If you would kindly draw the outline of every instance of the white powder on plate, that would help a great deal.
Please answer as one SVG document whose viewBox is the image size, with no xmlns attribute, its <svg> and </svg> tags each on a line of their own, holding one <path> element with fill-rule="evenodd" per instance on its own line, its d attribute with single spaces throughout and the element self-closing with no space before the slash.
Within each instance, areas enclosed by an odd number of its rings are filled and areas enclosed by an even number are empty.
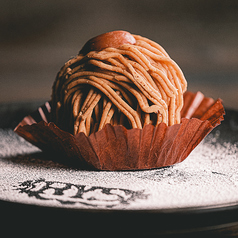
<svg viewBox="0 0 238 238">
<path fill-rule="evenodd" d="M 159 209 L 166 209 L 187 208 L 191 207 L 224 206 L 238 203 L 238 160 L 237 156 L 238 148 L 238 144 L 229 142 L 219 142 L 219 131 L 208 136 L 188 157 L 184 162 L 169 167 L 151 170 L 135 171 L 110 172 L 100 171 L 85 171 L 68 167 L 45 159 L 45 155 L 40 150 L 33 146 L 17 135 L 11 130 L 7 130 L 0 129 L 0 199 L 9 201 L 33 204 L 46 206 L 78 208 L 85 209 Z"/>
</svg>

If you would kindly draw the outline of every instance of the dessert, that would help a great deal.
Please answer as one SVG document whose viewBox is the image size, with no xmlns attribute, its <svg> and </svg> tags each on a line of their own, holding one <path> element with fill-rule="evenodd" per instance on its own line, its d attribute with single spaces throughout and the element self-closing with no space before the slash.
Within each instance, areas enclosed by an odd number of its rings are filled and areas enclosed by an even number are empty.
<svg viewBox="0 0 238 238">
<path fill-rule="evenodd" d="M 108 123 L 115 125 L 123 125 L 127 128 L 141 128 L 148 124 L 157 125 L 162 122 L 169 126 L 180 123 L 180 114 L 183 104 L 183 93 L 186 91 L 187 83 L 181 70 L 160 45 L 146 38 L 123 31 L 115 31 L 100 35 L 88 41 L 77 56 L 67 62 L 62 68 L 58 74 L 53 87 L 52 98 L 52 120 L 62 129 L 75 134 L 83 132 L 87 135 L 100 130 Z"/>
<path fill-rule="evenodd" d="M 51 100 L 27 117 L 14 130 L 21 136 L 44 151 L 51 152 L 64 163 L 69 163 L 80 168 L 104 170 L 118 170 L 149 169 L 171 165 L 183 161 L 208 133 L 222 121 L 225 113 L 221 99 L 215 100 L 206 97 L 200 92 L 195 93 L 187 92 L 187 83 L 180 68 L 160 45 L 144 37 L 131 34 L 125 31 L 115 31 L 100 35 L 89 40 L 82 48 L 77 56 L 66 62 L 59 72 L 53 85 Z"/>
</svg>

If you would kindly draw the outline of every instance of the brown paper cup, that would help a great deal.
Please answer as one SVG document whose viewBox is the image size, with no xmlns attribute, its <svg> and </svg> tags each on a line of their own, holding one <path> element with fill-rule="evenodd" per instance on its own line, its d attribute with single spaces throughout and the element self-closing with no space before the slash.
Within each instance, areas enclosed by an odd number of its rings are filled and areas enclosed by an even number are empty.
<svg viewBox="0 0 238 238">
<path fill-rule="evenodd" d="M 48 102 L 30 115 L 24 118 L 22 122 L 15 128 L 15 132 L 44 151 L 54 154 L 57 161 L 85 169 L 108 170 L 112 171 L 117 170 L 135 170 L 157 168 L 172 165 L 183 161 L 213 128 L 220 124 L 225 113 L 224 108 L 220 99 L 215 101 L 211 98 L 206 97 L 200 92 L 195 93 L 187 92 L 184 95 L 184 106 L 181 112 L 182 119 L 180 124 L 176 124 L 172 126 L 168 126 L 162 123 L 155 127 L 151 125 L 147 125 L 142 129 L 127 129 L 122 126 L 113 126 L 108 124 L 101 130 L 87 137 L 84 133 L 80 133 L 75 136 L 58 128 L 53 122 L 49 122 L 50 114 L 50 105 Z"/>
</svg>

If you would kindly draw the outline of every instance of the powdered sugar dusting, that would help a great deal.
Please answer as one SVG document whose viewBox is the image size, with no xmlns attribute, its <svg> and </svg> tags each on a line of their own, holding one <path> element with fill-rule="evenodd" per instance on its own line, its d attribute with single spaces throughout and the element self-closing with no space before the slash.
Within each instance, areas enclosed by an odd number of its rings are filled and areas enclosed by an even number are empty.
<svg viewBox="0 0 238 238">
<path fill-rule="evenodd" d="M 192 207 L 219 206 L 222 204 L 238 204 L 238 142 L 235 140 L 222 140 L 220 130 L 217 130 L 206 138 L 188 157 L 184 162 L 168 167 L 158 169 L 138 171 L 109 172 L 103 171 L 85 171 L 68 167 L 51 161 L 46 159 L 44 154 L 38 149 L 22 139 L 11 130 L 0 129 L 0 199 L 16 202 L 27 203 L 47 206 L 66 207 L 88 209 L 92 208 L 109 209 L 168 209 Z"/>
</svg>

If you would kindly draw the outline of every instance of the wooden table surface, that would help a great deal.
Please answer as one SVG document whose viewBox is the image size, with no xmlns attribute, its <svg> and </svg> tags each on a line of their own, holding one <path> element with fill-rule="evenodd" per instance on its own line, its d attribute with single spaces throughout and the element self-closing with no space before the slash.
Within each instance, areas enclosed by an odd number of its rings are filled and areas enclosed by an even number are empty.
<svg viewBox="0 0 238 238">
<path fill-rule="evenodd" d="M 154 1 L 118 0 L 113 2 L 106 0 L 100 2 L 93 0 L 84 2 L 71 0 L 65 1 L 58 1 L 50 0 L 43 3 L 36 1 L 21 1 L 17 5 L 13 0 L 2 3 L 1 7 L 0 36 L 0 103 L 21 101 L 48 100 L 51 94 L 51 87 L 57 73 L 63 64 L 72 56 L 76 55 L 85 42 L 90 38 L 104 32 L 121 29 L 145 36 L 161 44 L 182 69 L 187 79 L 190 91 L 202 91 L 207 96 L 223 99 L 226 107 L 237 109 L 238 73 L 238 2 L 230 0 L 225 1 L 219 0 L 185 1 Z"/>
</svg>

